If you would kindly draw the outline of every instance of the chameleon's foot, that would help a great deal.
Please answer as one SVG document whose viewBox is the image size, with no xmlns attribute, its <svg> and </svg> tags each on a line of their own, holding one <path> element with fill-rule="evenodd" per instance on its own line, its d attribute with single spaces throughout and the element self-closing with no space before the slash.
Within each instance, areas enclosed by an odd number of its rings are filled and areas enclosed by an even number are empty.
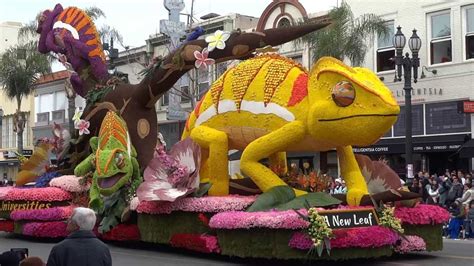
<svg viewBox="0 0 474 266">
<path fill-rule="evenodd" d="M 354 188 L 347 191 L 346 198 L 348 205 L 353 206 L 359 206 L 362 198 L 365 194 L 368 194 L 364 191 L 359 189 Z"/>
<path fill-rule="evenodd" d="M 294 190 L 296 197 L 301 196 L 307 194 L 307 192 L 302 190 L 296 189 L 294 189 Z"/>
</svg>

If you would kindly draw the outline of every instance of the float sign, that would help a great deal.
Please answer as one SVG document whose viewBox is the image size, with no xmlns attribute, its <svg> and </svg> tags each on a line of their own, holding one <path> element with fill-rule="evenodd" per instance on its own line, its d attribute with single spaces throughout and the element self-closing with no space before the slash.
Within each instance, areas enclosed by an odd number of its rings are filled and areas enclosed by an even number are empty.
<svg viewBox="0 0 474 266">
<path fill-rule="evenodd" d="M 350 228 L 359 227 L 365 227 L 378 225 L 378 218 L 374 209 L 372 208 L 368 208 L 364 209 L 342 210 L 317 211 L 319 214 L 324 217 L 328 226 L 332 229 Z"/>
</svg>

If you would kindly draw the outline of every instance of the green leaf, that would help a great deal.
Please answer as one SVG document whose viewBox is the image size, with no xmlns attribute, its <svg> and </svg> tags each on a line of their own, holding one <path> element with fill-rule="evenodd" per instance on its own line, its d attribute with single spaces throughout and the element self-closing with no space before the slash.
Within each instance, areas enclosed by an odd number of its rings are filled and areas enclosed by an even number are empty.
<svg viewBox="0 0 474 266">
<path fill-rule="evenodd" d="M 289 202 L 276 206 L 276 209 L 280 210 L 301 209 L 311 207 L 323 207 L 340 204 L 341 201 L 333 197 L 329 194 L 324 192 L 316 192 L 312 193 L 309 193 L 298 197 L 294 199 Z"/>
<path fill-rule="evenodd" d="M 212 187 L 212 183 L 208 182 L 210 183 L 201 184 L 198 190 L 195 191 L 194 194 L 195 197 L 201 197 L 205 195 L 209 190 Z"/>
<path fill-rule="evenodd" d="M 325 239 L 324 237 L 324 243 L 326 247 L 326 249 L 328 256 L 330 256 L 330 252 L 331 248 L 330 239 L 326 237 Z"/>
<path fill-rule="evenodd" d="M 322 241 L 320 244 L 316 246 L 316 249 L 319 257 L 321 257 L 323 251 L 324 245 L 324 244 Z"/>
<path fill-rule="evenodd" d="M 277 186 L 272 188 L 266 192 L 260 195 L 247 211 L 252 212 L 260 211 L 264 211 L 272 209 L 279 205 L 287 203 L 294 199 L 296 196 L 294 191 L 291 187 L 287 186 Z M 294 207 L 289 209 L 295 209 Z"/>
<path fill-rule="evenodd" d="M 309 220 L 308 216 L 306 216 L 300 213 L 298 210 L 294 209 L 292 210 L 295 211 L 300 217 L 301 218 L 306 221 L 310 221 Z"/>
</svg>

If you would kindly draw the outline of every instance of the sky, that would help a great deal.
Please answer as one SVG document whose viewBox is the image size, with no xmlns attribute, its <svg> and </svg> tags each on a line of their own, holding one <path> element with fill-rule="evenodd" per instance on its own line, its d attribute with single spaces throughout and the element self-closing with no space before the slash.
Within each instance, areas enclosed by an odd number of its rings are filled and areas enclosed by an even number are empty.
<svg viewBox="0 0 474 266">
<path fill-rule="evenodd" d="M 49 0 L 0 0 L 0 22 L 11 21 L 26 23 L 34 19 L 39 12 L 48 9 L 53 9 L 56 3 L 61 3 L 64 8 L 71 6 L 75 6 L 83 8 L 95 6 L 103 10 L 107 18 L 98 19 L 97 23 L 99 29 L 104 23 L 115 28 L 121 33 L 124 38 L 124 44 L 131 48 L 145 45 L 145 41 L 149 36 L 159 32 L 159 20 L 168 18 L 168 11 L 164 8 L 162 0 L 97 0 L 93 1 L 89 0 L 57 0 L 53 1 Z M 223 15 L 231 13 L 238 13 L 252 16 L 259 17 L 267 5 L 273 1 L 270 0 L 195 0 L 194 9 L 194 17 L 198 18 L 211 12 Z M 337 5 L 338 0 L 300 0 L 308 13 L 314 13 L 327 10 Z M 190 13 L 191 0 L 184 0 L 186 7 L 183 13 Z M 185 21 L 184 16 L 181 21 Z"/>
</svg>

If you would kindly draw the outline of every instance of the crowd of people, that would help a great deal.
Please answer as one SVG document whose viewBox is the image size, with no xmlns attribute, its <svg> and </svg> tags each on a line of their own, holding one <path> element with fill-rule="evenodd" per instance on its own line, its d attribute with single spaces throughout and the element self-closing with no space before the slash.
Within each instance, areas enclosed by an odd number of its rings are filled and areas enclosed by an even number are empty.
<svg viewBox="0 0 474 266">
<path fill-rule="evenodd" d="M 108 246 L 98 239 L 93 231 L 96 221 L 96 216 L 94 210 L 87 208 L 79 207 L 74 209 L 73 213 L 67 222 L 67 230 L 69 233 L 68 237 L 53 247 L 46 263 L 40 257 L 28 257 L 27 255 L 12 251 L 8 251 L 0 254 L 0 265 L 3 266 L 76 266 L 108 266 L 112 265 L 112 261 L 110 252 Z"/>
<path fill-rule="evenodd" d="M 426 172 L 419 172 L 415 177 L 413 181 L 409 186 L 410 191 L 420 194 L 424 203 L 429 204 L 435 204 L 447 209 L 451 213 L 451 218 L 448 225 L 446 225 L 444 232 L 445 236 L 453 239 L 464 238 L 474 238 L 474 193 L 472 173 L 465 173 L 462 171 L 451 171 L 447 170 L 444 174 L 439 175 Z"/>
</svg>

